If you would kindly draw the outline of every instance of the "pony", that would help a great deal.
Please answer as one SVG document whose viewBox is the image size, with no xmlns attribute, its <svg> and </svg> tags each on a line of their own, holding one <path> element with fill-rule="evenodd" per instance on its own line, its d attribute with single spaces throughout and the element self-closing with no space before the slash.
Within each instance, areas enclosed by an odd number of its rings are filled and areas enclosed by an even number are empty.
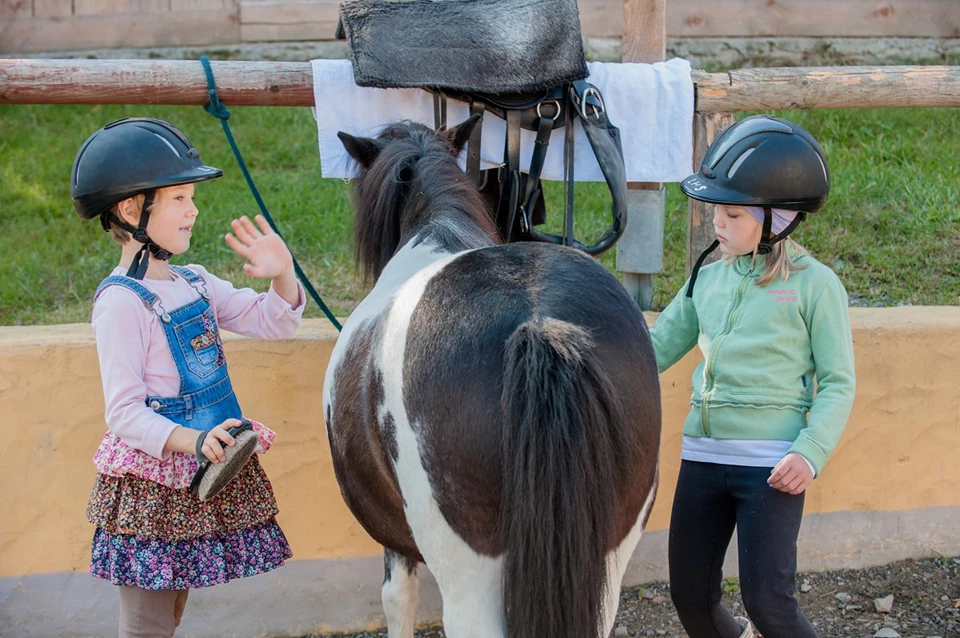
<svg viewBox="0 0 960 638">
<path fill-rule="evenodd" d="M 441 133 L 409 121 L 390 124 L 375 138 L 337 134 L 361 171 L 354 183 L 356 261 L 374 286 L 345 323 L 326 372 L 322 403 L 335 474 L 346 504 L 367 532 L 384 547 L 383 606 L 390 638 L 412 638 L 419 587 L 416 568 L 424 562 L 435 577 L 441 593 L 445 634 L 450 638 L 579 638 L 608 635 L 615 619 L 623 575 L 653 505 L 658 476 L 661 405 L 657 367 L 647 326 L 639 308 L 615 277 L 590 256 L 568 247 L 543 243 L 503 243 L 477 189 L 456 162 L 477 121 L 477 116 Z"/>
</svg>

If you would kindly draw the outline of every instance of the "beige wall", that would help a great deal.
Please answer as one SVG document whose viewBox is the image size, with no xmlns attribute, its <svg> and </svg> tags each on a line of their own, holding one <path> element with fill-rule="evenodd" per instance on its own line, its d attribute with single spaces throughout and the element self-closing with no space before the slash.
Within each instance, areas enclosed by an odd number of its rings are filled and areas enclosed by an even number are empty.
<svg viewBox="0 0 960 638">
<path fill-rule="evenodd" d="M 901 511 L 960 506 L 960 465 L 955 458 L 960 445 L 960 393 L 955 375 L 960 366 L 960 307 L 937 308 L 850 309 L 857 357 L 858 391 L 852 419 L 830 464 L 808 492 L 806 513 Z M 91 457 L 104 430 L 103 405 L 95 348 L 88 324 L 60 326 L 0 328 L 0 430 L 4 444 L 0 450 L 0 578 L 87 570 L 91 529 L 83 514 L 94 473 Z M 274 449 L 262 459 L 275 487 L 281 510 L 280 521 L 299 560 L 378 555 L 379 547 L 368 538 L 343 504 L 333 474 L 321 416 L 322 377 L 337 334 L 321 320 L 308 320 L 291 341 L 266 342 L 227 335 L 225 339 L 232 377 L 246 413 L 270 425 L 279 433 Z M 664 416 L 661 487 L 648 531 L 665 529 L 677 472 L 681 422 L 687 408 L 689 377 L 700 355 L 695 351 L 662 377 Z"/>
</svg>

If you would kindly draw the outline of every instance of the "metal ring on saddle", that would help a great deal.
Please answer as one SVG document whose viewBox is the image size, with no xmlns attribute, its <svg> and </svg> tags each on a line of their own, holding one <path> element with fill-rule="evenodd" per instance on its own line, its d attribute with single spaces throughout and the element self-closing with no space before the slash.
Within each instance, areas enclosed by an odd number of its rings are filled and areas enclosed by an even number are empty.
<svg viewBox="0 0 960 638">
<path fill-rule="evenodd" d="M 536 111 L 538 118 L 544 118 L 541 112 L 541 108 L 543 104 L 551 104 L 555 106 L 556 111 L 552 118 L 551 117 L 552 121 L 556 122 L 559 117 L 561 113 L 561 106 L 559 100 L 547 100 L 549 101 L 539 102 L 536 105 Z"/>
</svg>

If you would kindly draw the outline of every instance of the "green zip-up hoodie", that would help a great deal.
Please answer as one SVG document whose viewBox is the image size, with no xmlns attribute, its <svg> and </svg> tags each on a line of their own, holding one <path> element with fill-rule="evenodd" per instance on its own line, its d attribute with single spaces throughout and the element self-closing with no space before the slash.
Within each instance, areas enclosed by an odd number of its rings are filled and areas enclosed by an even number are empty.
<svg viewBox="0 0 960 638">
<path fill-rule="evenodd" d="M 660 315 L 651 333 L 659 369 L 662 373 L 698 344 L 704 357 L 692 376 L 691 410 L 682 429 L 687 436 L 742 439 L 794 441 L 789 452 L 797 452 L 810 461 L 819 475 L 848 421 L 855 394 L 854 361 L 846 291 L 833 271 L 809 256 L 797 256 L 791 251 L 795 263 L 807 267 L 791 274 L 786 283 L 779 277 L 762 288 L 755 284 L 764 267 L 764 257 L 741 256 L 731 264 L 718 261 L 700 269 L 692 299 L 686 296 L 687 283 Z M 818 388 L 814 398 L 814 377 Z"/>
</svg>

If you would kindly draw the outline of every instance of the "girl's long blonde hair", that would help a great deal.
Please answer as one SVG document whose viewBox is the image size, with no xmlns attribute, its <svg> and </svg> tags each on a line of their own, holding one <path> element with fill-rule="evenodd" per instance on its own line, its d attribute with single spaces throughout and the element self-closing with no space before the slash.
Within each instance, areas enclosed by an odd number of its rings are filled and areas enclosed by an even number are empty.
<svg viewBox="0 0 960 638">
<path fill-rule="evenodd" d="M 772 245 L 771 252 L 767 254 L 763 271 L 756 283 L 759 286 L 764 286 L 772 282 L 779 276 L 785 283 L 789 278 L 791 273 L 805 269 L 806 265 L 797 264 L 790 256 L 787 247 L 789 246 L 796 257 L 809 255 L 808 251 L 792 239 L 788 237 Z M 727 264 L 734 261 L 739 257 L 731 255 L 724 255 L 723 259 Z M 754 251 L 753 256 L 753 264 L 755 265 L 759 255 Z"/>
</svg>

